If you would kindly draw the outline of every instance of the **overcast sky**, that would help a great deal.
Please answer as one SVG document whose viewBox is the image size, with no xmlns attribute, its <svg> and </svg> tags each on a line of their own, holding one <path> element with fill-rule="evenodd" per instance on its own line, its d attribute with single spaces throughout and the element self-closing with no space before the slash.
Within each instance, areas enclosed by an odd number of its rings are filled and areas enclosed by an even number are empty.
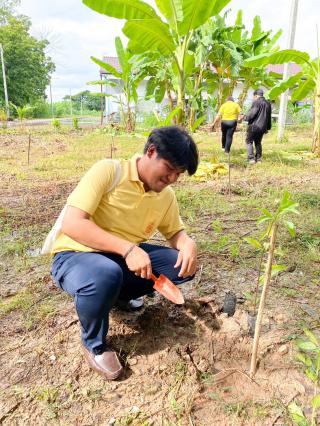
<svg viewBox="0 0 320 426">
<path fill-rule="evenodd" d="M 114 39 L 118 35 L 125 39 L 121 31 L 124 22 L 120 20 L 101 15 L 84 6 L 81 0 L 21 0 L 20 12 L 30 17 L 32 21 L 32 34 L 38 37 L 46 37 L 51 43 L 48 51 L 56 65 L 56 70 L 52 77 L 52 85 L 53 101 L 59 100 L 65 95 L 70 93 L 74 94 L 82 90 L 95 90 L 93 86 L 86 86 L 87 81 L 99 79 L 98 67 L 90 59 L 90 54 L 97 57 L 108 56 L 115 56 Z M 256 14 L 261 17 L 263 30 L 271 30 L 276 31 L 282 27 L 284 33 L 280 41 L 281 48 L 285 48 L 287 43 L 290 9 L 293 0 L 256 0 L 252 2 L 245 0 L 232 0 L 227 8 L 231 10 L 229 17 L 230 23 L 234 21 L 237 11 L 242 8 L 246 27 L 251 31 L 253 18 Z M 319 22 L 320 12 L 320 2 L 313 0 L 300 0 L 299 4 L 295 44 L 295 48 L 306 51 L 312 56 L 316 56 L 316 26 Z M 147 2 L 154 4 L 151 0 Z"/>
</svg>

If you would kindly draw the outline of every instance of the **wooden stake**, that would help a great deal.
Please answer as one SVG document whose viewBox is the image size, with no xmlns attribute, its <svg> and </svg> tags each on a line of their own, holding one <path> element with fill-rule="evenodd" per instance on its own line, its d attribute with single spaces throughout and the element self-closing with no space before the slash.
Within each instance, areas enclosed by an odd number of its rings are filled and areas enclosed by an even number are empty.
<svg viewBox="0 0 320 426">
<path fill-rule="evenodd" d="M 251 379 L 255 375 L 256 371 L 257 359 L 258 348 L 261 326 L 263 312 L 267 293 L 270 284 L 271 278 L 273 260 L 276 241 L 276 236 L 278 227 L 278 223 L 276 221 L 273 225 L 271 230 L 270 245 L 266 267 L 264 282 L 258 310 L 257 319 L 256 321 L 254 338 L 252 352 L 250 370 L 250 374 Z"/>
<path fill-rule="evenodd" d="M 28 142 L 28 165 L 29 167 L 30 159 L 30 154 L 31 140 L 31 136 L 29 133 Z"/>
<path fill-rule="evenodd" d="M 228 176 L 229 192 L 229 197 L 231 197 L 231 178 L 230 163 L 230 151 L 228 154 Z"/>
</svg>

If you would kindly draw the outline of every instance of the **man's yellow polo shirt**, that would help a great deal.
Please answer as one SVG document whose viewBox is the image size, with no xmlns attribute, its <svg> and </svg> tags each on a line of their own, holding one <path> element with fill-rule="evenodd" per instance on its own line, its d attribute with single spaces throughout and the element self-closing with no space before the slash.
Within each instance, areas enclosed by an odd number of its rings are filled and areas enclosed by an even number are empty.
<svg viewBox="0 0 320 426">
<path fill-rule="evenodd" d="M 235 102 L 231 101 L 228 101 L 223 104 L 222 105 L 219 110 L 219 114 L 221 114 L 222 118 L 220 119 L 225 120 L 237 120 L 239 114 L 241 110 L 240 106 Z"/>
<path fill-rule="evenodd" d="M 83 177 L 67 200 L 67 205 L 76 207 L 90 214 L 92 221 L 109 233 L 136 244 L 148 240 L 158 229 L 167 240 L 184 228 L 183 224 L 179 215 L 179 209 L 173 189 L 169 186 L 165 188 L 159 193 L 151 191 L 145 192 L 143 184 L 139 179 L 136 160 L 140 156 L 136 155 L 132 159 L 120 161 L 121 169 L 121 175 L 118 185 L 108 194 L 108 190 L 112 185 L 115 175 L 115 164 L 109 160 L 102 160 L 94 164 Z M 61 232 L 55 242 L 52 254 L 67 250 L 78 251 L 97 251 L 75 241 Z"/>
</svg>

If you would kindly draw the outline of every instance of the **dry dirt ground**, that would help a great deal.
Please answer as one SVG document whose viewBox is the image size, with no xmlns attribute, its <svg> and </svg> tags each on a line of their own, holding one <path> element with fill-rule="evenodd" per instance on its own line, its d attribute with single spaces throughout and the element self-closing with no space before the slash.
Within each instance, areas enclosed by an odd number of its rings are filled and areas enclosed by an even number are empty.
<svg viewBox="0 0 320 426">
<path fill-rule="evenodd" d="M 11 226 L 10 235 L 2 240 L 11 247 L 0 257 L 2 275 L 0 289 L 4 306 L 1 317 L 0 381 L 1 391 L 0 424 L 9 425 L 145 425 L 187 425 L 191 426 L 226 425 L 291 425 L 287 410 L 288 403 L 295 400 L 307 408 L 313 390 L 294 358 L 294 338 L 302 332 L 302 326 L 307 324 L 311 329 L 319 326 L 317 299 L 314 307 L 310 293 L 295 299 L 273 295 L 276 286 L 290 289 L 292 283 L 306 282 L 313 272 L 295 268 L 281 275 L 273 285 L 264 320 L 259 352 L 259 368 L 254 380 L 248 376 L 252 339 L 248 334 L 247 313 L 248 308 L 243 297 L 248 280 L 256 280 L 257 270 L 245 262 L 236 262 L 222 253 L 211 253 L 202 248 L 199 253 L 199 272 L 194 281 L 183 286 L 186 304 L 180 308 L 158 296 L 146 299 L 145 307 L 139 312 L 125 312 L 114 310 L 111 317 L 110 340 L 120 354 L 125 370 L 124 377 L 115 382 L 107 382 L 89 369 L 82 355 L 79 334 L 79 326 L 71 298 L 59 291 L 51 281 L 48 261 L 13 246 L 15 234 L 33 238 L 33 247 L 39 247 L 48 223 L 59 210 L 63 200 L 75 181 L 50 182 L 19 180 L 16 175 L 6 172 L 1 203 L 5 207 L 0 211 L 4 226 Z M 221 311 L 224 297 L 230 289 L 239 297 L 235 315 L 231 317 Z M 193 226 L 194 233 L 201 228 L 203 233 L 211 232 L 206 225 L 214 219 L 208 213 L 199 211 Z M 208 189 L 216 193 L 223 193 L 223 186 L 219 181 L 205 185 L 196 183 L 197 190 Z M 254 228 L 255 224 L 251 217 L 243 216 L 240 233 L 246 234 Z M 315 191 L 319 181 L 314 181 L 314 176 L 305 171 L 292 180 L 310 179 Z M 239 175 L 237 184 L 248 191 L 255 186 Z M 237 227 L 239 222 L 233 223 L 229 215 L 225 220 L 227 228 Z M 230 203 L 236 203 L 241 194 L 231 194 Z M 270 182 L 280 184 L 281 179 L 270 178 Z"/>
</svg>

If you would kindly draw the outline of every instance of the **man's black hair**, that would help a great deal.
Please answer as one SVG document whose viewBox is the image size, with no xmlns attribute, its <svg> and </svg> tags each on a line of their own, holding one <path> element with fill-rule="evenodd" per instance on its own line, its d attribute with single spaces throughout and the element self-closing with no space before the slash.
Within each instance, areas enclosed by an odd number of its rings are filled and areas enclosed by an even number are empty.
<svg viewBox="0 0 320 426">
<path fill-rule="evenodd" d="M 199 159 L 198 149 L 192 137 L 183 128 L 176 126 L 169 126 L 153 129 L 149 136 L 146 144 L 144 148 L 144 154 L 146 153 L 150 145 L 154 146 L 157 152 L 159 158 L 167 160 L 173 167 L 180 168 L 185 171 L 186 169 L 189 175 L 193 175 L 197 170 Z"/>
<path fill-rule="evenodd" d="M 261 89 L 257 89 L 254 91 L 254 95 L 261 96 L 265 95 L 264 94 L 263 90 Z"/>
</svg>

